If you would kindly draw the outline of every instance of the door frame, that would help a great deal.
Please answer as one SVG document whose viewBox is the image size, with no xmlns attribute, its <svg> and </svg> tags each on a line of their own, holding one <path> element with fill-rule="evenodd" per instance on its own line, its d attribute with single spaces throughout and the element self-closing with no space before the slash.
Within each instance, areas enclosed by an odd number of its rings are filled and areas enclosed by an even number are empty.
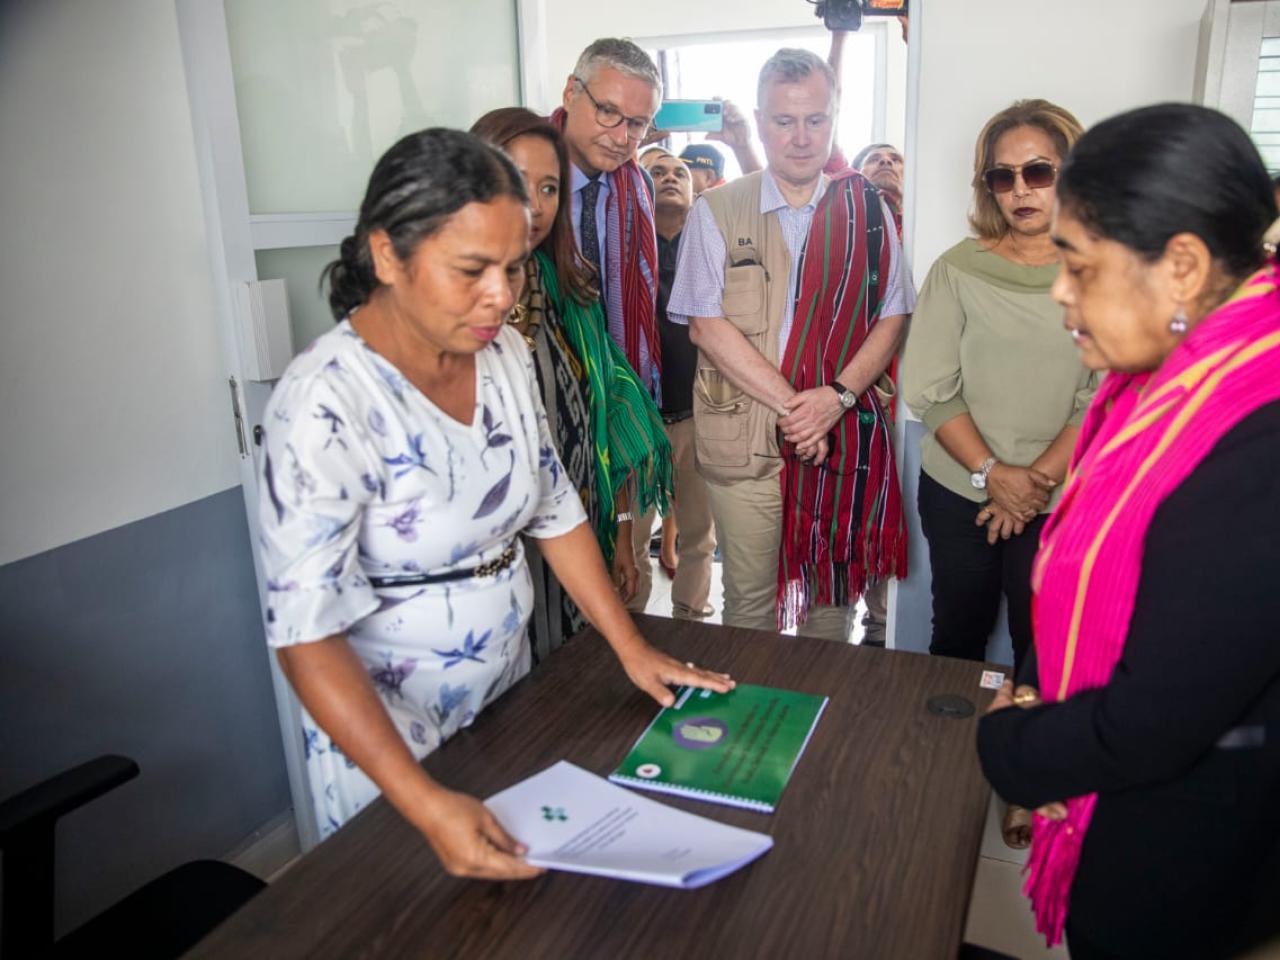
<svg viewBox="0 0 1280 960">
<path fill-rule="evenodd" d="M 261 533 L 258 512 L 260 465 L 255 435 L 274 384 L 250 380 L 245 343 L 241 343 L 234 291 L 238 283 L 258 281 L 256 251 L 336 245 L 353 231 L 357 218 L 353 211 L 251 215 L 224 0 L 174 0 L 193 129 L 217 322 L 225 375 L 234 385 L 236 407 L 242 413 L 239 476 L 251 543 L 260 609 L 266 610 L 268 586 L 258 549 Z M 320 840 L 307 771 L 301 705 L 272 654 L 269 662 L 299 845 L 305 853 Z M 519 99 L 522 104 L 546 86 L 546 0 L 512 0 L 517 32 Z M 265 620 L 261 636 L 266 646 Z"/>
</svg>

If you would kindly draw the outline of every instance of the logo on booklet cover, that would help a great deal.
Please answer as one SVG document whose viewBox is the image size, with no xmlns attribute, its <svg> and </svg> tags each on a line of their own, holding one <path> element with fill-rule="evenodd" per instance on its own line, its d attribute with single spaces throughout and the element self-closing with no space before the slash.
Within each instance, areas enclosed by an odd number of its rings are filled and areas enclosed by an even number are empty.
<svg viewBox="0 0 1280 960">
<path fill-rule="evenodd" d="M 685 719 L 676 724 L 672 730 L 673 738 L 677 744 L 687 749 L 696 750 L 708 749 L 718 745 L 725 739 L 729 728 L 720 720 L 708 717 Z"/>
</svg>

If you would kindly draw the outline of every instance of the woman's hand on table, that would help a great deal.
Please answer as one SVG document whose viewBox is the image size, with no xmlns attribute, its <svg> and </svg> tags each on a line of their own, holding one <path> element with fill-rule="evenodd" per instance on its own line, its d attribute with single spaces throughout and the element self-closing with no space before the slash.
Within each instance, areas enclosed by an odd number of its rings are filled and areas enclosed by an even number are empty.
<svg viewBox="0 0 1280 960">
<path fill-rule="evenodd" d="M 991 499 L 1009 513 L 1025 522 L 1032 520 L 1048 503 L 1050 495 L 1056 484 L 1052 479 L 1035 469 L 998 463 L 988 473 L 986 490 Z"/>
<path fill-rule="evenodd" d="M 676 701 L 670 686 L 691 686 L 726 693 L 735 687 L 736 683 L 729 675 L 697 667 L 691 663 L 683 663 L 658 650 L 639 637 L 636 642 L 616 651 L 625 672 L 636 687 L 653 697 L 663 707 L 670 707 Z"/>
<path fill-rule="evenodd" d="M 528 850 L 508 834 L 489 809 L 477 799 L 466 794 L 440 788 L 432 793 L 428 809 L 421 818 L 414 818 L 445 870 L 453 876 L 476 879 L 505 880 L 531 879 L 545 873 L 544 869 L 530 865 L 521 858 Z"/>
<path fill-rule="evenodd" d="M 1020 519 L 993 502 L 989 502 L 980 509 L 975 519 L 975 526 L 987 526 L 987 539 L 989 544 L 994 545 L 999 539 L 1007 540 L 1014 536 L 1022 534 L 1025 528 L 1025 523 Z"/>
</svg>

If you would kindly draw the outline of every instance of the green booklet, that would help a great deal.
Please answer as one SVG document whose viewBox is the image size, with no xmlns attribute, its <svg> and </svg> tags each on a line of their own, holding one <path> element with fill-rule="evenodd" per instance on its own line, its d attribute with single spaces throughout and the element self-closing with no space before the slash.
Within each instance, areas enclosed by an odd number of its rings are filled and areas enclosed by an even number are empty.
<svg viewBox="0 0 1280 960">
<path fill-rule="evenodd" d="M 741 683 L 727 695 L 689 687 L 681 689 L 674 705 L 661 711 L 609 779 L 620 784 L 772 813 L 827 703 L 827 697 Z"/>
</svg>

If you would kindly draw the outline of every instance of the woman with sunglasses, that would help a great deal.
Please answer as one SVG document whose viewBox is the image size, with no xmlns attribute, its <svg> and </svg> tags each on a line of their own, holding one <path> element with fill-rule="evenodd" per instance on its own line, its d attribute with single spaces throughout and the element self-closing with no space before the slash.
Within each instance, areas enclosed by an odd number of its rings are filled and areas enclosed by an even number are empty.
<svg viewBox="0 0 1280 960">
<path fill-rule="evenodd" d="M 507 320 L 524 338 L 531 352 L 550 431 L 571 484 L 578 491 L 606 563 L 611 565 L 622 602 L 630 601 L 637 577 L 631 546 L 631 524 L 622 518 L 642 516 L 659 505 L 665 510 L 673 482 L 670 448 L 658 408 L 606 328 L 593 269 L 582 257 L 575 244 L 568 199 L 569 161 L 562 134 L 551 122 L 524 108 L 510 107 L 490 111 L 473 124 L 470 132 L 507 152 L 521 172 L 530 196 L 530 258 L 524 263 L 525 288 Z M 585 626 L 586 620 L 545 562 L 531 563 L 537 601 L 530 626 L 534 660 L 539 661 Z"/>
<path fill-rule="evenodd" d="M 925 424 L 918 501 L 922 530 L 929 544 L 933 603 L 932 654 L 984 660 L 1002 596 L 1006 597 L 1016 674 L 1031 643 L 1030 572 L 1042 525 L 1058 497 L 1081 418 L 1096 387 L 1096 376 L 1083 365 L 1061 325 L 1061 310 L 1049 297 L 1059 264 L 1050 233 L 1057 171 L 1082 129 L 1069 111 L 1043 100 L 1020 101 L 990 118 L 976 141 L 971 226 L 976 235 L 947 250 L 932 267 L 920 293 L 905 350 L 901 376 L 905 402 Z M 1029 816 L 1015 809 L 1006 818 L 1005 842 L 1023 848 L 1029 841 Z"/>
<path fill-rule="evenodd" d="M 1191 104 L 1165 104 L 1126 113 L 1099 124 L 1082 137 L 1062 170 L 1053 234 L 1064 265 L 1052 292 L 1085 364 L 1109 372 L 1084 420 L 1061 502 L 1045 527 L 1035 565 L 1034 658 L 1040 693 L 1002 688 L 979 726 L 978 749 L 985 773 L 1001 796 L 1037 808 L 1027 885 L 1039 929 L 1053 942 L 1065 931 L 1072 960 L 1123 958 L 1206 960 L 1238 956 L 1280 934 L 1280 598 L 1276 535 L 1280 525 L 1280 265 L 1276 262 L 1277 206 L 1262 158 L 1244 130 L 1224 114 Z"/>
</svg>

